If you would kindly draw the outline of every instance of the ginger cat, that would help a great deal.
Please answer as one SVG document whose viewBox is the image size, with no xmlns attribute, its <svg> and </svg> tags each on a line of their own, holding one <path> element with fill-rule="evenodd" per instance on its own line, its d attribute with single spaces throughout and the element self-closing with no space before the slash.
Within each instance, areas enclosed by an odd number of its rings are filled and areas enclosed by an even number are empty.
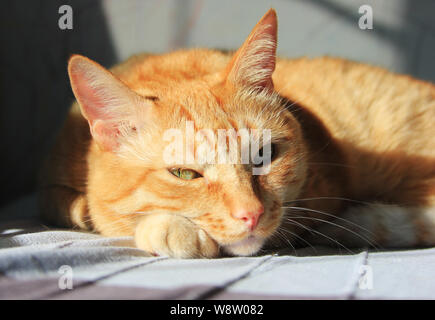
<svg viewBox="0 0 435 320">
<path fill-rule="evenodd" d="M 405 76 L 391 73 L 383 69 L 336 58 L 276 59 L 277 17 L 272 8 L 257 24 L 240 49 L 234 55 L 206 49 L 183 50 L 161 55 L 137 55 L 109 71 L 83 56 L 72 55 L 67 68 L 76 100 L 42 172 L 40 200 L 42 216 L 58 225 L 92 230 L 107 236 L 133 235 L 138 247 L 154 254 L 185 258 L 200 257 L 216 257 L 223 253 L 234 255 L 253 255 L 269 245 L 292 245 L 301 241 L 310 244 L 321 240 L 342 246 L 426 246 L 435 244 L 435 85 Z M 164 134 L 175 128 L 186 138 L 188 122 L 193 124 L 194 130 L 208 129 L 214 132 L 223 129 L 271 130 L 271 139 L 253 151 L 261 158 L 269 150 L 270 163 L 266 162 L 264 174 L 253 175 L 254 163 L 205 163 L 198 160 L 173 166 L 163 160 L 168 142 Z"/>
</svg>

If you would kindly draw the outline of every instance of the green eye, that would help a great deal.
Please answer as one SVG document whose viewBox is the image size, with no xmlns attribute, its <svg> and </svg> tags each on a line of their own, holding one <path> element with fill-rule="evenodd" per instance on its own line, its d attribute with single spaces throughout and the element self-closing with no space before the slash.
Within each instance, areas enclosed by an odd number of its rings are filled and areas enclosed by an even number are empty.
<svg viewBox="0 0 435 320">
<path fill-rule="evenodd" d="M 277 146 L 274 144 L 270 144 L 270 147 L 268 148 L 261 148 L 257 154 L 255 159 L 254 164 L 255 166 L 259 166 L 263 164 L 262 158 L 263 160 L 266 156 L 268 158 L 269 162 L 273 162 L 271 161 L 275 160 L 277 153 Z"/>
<path fill-rule="evenodd" d="M 174 168 L 169 171 L 174 175 L 184 180 L 190 180 L 195 179 L 201 177 L 201 174 L 193 170 L 180 168 Z"/>
</svg>

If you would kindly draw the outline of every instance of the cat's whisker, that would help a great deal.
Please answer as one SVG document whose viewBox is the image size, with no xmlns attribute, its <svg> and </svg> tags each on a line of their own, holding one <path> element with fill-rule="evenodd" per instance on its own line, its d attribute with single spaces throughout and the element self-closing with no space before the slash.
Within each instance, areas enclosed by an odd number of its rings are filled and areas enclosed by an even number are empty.
<svg viewBox="0 0 435 320">
<path fill-rule="evenodd" d="M 375 237 L 375 234 L 369 230 L 357 224 L 350 220 L 322 211 L 308 208 L 300 207 L 288 206 L 290 207 L 283 207 L 281 208 L 290 209 L 299 210 L 317 213 L 332 217 L 339 220 L 343 221 L 359 228 L 364 231 L 365 231 L 372 236 Z"/>
<path fill-rule="evenodd" d="M 352 199 L 341 197 L 312 197 L 308 198 L 300 198 L 284 202 L 284 204 L 288 204 L 300 201 L 304 201 L 321 200 L 340 200 L 345 201 L 362 204 L 369 205 L 373 206 L 373 203 L 363 201 L 359 200 Z"/>
<path fill-rule="evenodd" d="M 385 212 L 387 214 L 388 212 L 381 207 L 377 206 L 375 208 L 375 204 L 371 202 L 369 202 L 358 200 L 341 197 L 313 197 L 309 198 L 301 198 L 290 201 L 287 201 L 282 204 L 291 204 L 295 202 L 304 201 L 326 200 L 338 200 L 350 202 L 368 206 L 373 207 L 377 210 L 381 210 Z M 332 215 L 338 219 L 343 220 L 356 226 L 357 226 L 370 234 L 376 238 L 376 235 L 372 232 L 365 228 L 347 219 Z M 322 213 L 326 214 L 325 212 Z"/>
<path fill-rule="evenodd" d="M 293 225 L 296 225 L 303 228 L 307 231 L 310 232 L 311 235 L 315 234 L 313 233 L 313 229 L 298 222 L 287 218 L 288 217 L 284 217 L 284 221 L 289 222 Z"/>
<path fill-rule="evenodd" d="M 355 254 L 355 252 L 354 252 L 338 241 L 326 235 L 321 232 L 299 223 L 295 223 L 297 222 L 290 219 L 286 222 L 300 227 L 301 227 L 310 232 L 320 235 L 333 242 L 337 244 L 343 248 L 347 251 L 352 254 Z"/>
<path fill-rule="evenodd" d="M 317 221 L 325 223 L 339 228 L 349 232 L 353 234 L 369 244 L 373 247 L 377 249 L 378 249 L 378 246 L 369 239 L 347 228 L 335 223 L 323 219 L 310 217 L 298 216 L 291 216 L 287 218 L 290 218 L 291 220 L 296 219 L 303 219 Z"/>
<path fill-rule="evenodd" d="M 281 228 L 278 229 L 284 232 L 286 232 L 295 237 L 299 239 L 309 246 L 317 253 L 317 249 L 310 243 L 306 240 L 297 234 L 291 231 L 284 228 L 279 227 Z"/>
<path fill-rule="evenodd" d="M 292 248 L 296 256 L 297 256 L 297 252 L 296 249 L 288 238 L 289 237 L 287 237 L 283 234 L 282 234 L 280 229 L 277 229 L 275 232 L 275 234 L 279 236 L 279 238 L 283 240 L 285 242 L 289 244 Z"/>
</svg>

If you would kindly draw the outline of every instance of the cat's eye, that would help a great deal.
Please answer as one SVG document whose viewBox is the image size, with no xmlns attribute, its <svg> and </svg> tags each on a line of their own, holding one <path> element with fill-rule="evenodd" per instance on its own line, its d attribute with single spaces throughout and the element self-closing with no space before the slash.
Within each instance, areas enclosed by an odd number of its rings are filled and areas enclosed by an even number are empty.
<svg viewBox="0 0 435 320">
<path fill-rule="evenodd" d="M 263 160 L 267 159 L 270 159 L 270 163 L 276 158 L 277 152 L 277 146 L 274 144 L 270 144 L 261 148 L 256 155 L 253 160 L 255 166 L 262 166 L 265 161 Z"/>
<path fill-rule="evenodd" d="M 181 168 L 173 168 L 169 170 L 173 175 L 181 179 L 186 180 L 190 180 L 202 177 L 202 175 L 194 170 Z"/>
</svg>

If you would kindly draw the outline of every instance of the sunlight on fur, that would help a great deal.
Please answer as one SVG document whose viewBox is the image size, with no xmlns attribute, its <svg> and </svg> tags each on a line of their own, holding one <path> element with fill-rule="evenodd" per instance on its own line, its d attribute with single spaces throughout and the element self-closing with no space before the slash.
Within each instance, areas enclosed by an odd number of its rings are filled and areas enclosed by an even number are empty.
<svg viewBox="0 0 435 320">
<path fill-rule="evenodd" d="M 210 258 L 222 255 L 255 255 L 263 249 L 322 243 L 346 248 L 356 246 L 418 246 L 435 244 L 435 88 L 432 84 L 378 68 L 338 58 L 294 59 L 276 58 L 277 38 L 277 16 L 272 8 L 262 18 L 237 52 L 230 54 L 208 49 L 182 50 L 160 55 L 144 54 L 135 56 L 108 71 L 87 57 L 73 55 L 69 61 L 68 71 L 76 100 L 41 173 L 40 194 L 41 212 L 45 219 L 58 225 L 90 230 L 106 236 L 134 236 L 137 247 L 155 255 L 166 255 L 178 258 Z M 273 151 L 269 173 L 256 176 L 251 174 L 253 164 L 202 164 L 195 162 L 174 168 L 163 161 L 164 148 L 168 144 L 162 139 L 166 130 L 178 129 L 185 135 L 186 121 L 191 121 L 196 129 L 271 129 Z M 412 236 L 407 230 L 412 225 Z"/>
</svg>

